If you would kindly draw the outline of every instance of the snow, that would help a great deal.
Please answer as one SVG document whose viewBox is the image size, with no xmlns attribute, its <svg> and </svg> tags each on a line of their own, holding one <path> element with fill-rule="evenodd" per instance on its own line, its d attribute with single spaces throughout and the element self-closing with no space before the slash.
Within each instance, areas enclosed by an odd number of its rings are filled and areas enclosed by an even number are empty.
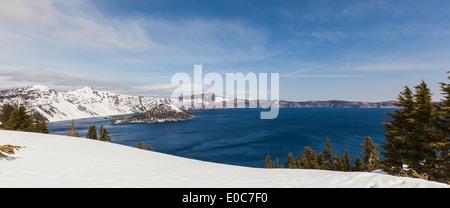
<svg viewBox="0 0 450 208">
<path fill-rule="evenodd" d="M 0 159 L 0 187 L 249 187 L 253 188 L 262 187 L 398 187 L 408 187 L 419 188 L 424 187 L 449 188 L 449 185 L 417 179 L 391 176 L 382 174 L 361 172 L 340 172 L 317 170 L 249 168 L 201 161 L 168 155 L 116 144 L 81 138 L 44 134 L 7 131 L 0 130 L 0 145 L 9 144 L 13 145 L 26 146 L 7 159 Z"/>
</svg>

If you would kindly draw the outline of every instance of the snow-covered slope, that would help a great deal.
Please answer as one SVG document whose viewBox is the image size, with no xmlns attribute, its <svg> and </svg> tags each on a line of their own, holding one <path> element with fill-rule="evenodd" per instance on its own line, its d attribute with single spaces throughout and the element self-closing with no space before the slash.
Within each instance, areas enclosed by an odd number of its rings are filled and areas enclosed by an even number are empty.
<svg viewBox="0 0 450 208">
<path fill-rule="evenodd" d="M 163 101 L 161 99 L 147 98 L 134 96 L 122 95 L 106 91 L 101 91 L 95 90 L 91 87 L 86 87 L 81 89 L 65 92 L 58 92 L 45 86 L 37 85 L 5 91 L 0 91 L 0 105 L 8 103 L 17 106 L 23 104 L 33 113 L 38 113 L 49 121 L 56 121 L 94 117 L 145 112 Z"/>
<path fill-rule="evenodd" d="M 183 158 L 106 142 L 86 139 L 54 135 L 6 131 L 0 130 L 0 145 L 7 144 L 27 146 L 8 159 L 0 159 L 0 187 L 254 187 L 385 187 L 434 187 L 449 188 L 450 186 L 440 183 L 416 179 L 390 176 L 376 173 L 352 172 L 340 172 L 316 170 L 250 168 L 213 163 Z"/>
</svg>

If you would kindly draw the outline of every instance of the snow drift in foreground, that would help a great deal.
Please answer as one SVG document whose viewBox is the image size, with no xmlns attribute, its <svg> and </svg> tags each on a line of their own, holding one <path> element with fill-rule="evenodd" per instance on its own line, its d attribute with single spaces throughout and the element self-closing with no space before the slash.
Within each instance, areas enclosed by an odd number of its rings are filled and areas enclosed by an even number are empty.
<svg viewBox="0 0 450 208">
<path fill-rule="evenodd" d="M 7 159 L 0 159 L 0 187 L 253 187 L 393 187 L 435 187 L 450 188 L 445 184 L 417 179 L 398 177 L 374 173 L 356 172 L 339 172 L 318 170 L 282 169 L 274 169 L 252 168 L 220 164 L 188 159 L 116 144 L 80 138 L 43 134 L 6 131 L 0 130 L 0 145 L 9 144 L 13 145 L 26 146 Z"/>
</svg>

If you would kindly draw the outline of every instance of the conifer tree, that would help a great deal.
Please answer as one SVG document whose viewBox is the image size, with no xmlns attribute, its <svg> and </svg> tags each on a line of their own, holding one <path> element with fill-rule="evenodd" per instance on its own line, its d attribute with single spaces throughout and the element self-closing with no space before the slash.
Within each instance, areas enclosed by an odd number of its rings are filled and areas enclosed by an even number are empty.
<svg viewBox="0 0 450 208">
<path fill-rule="evenodd" d="M 364 150 L 363 154 L 362 152 L 363 157 L 364 165 L 366 171 L 370 172 L 378 168 L 379 166 L 379 159 L 378 154 L 379 156 L 379 151 L 377 150 L 376 149 L 377 144 L 373 143 L 372 139 L 370 137 L 366 137 L 364 141 L 361 146 Z"/>
<path fill-rule="evenodd" d="M 322 152 L 318 154 L 316 160 L 316 169 L 326 170 L 325 169 L 325 158 L 323 153 Z"/>
<path fill-rule="evenodd" d="M 438 157 L 437 156 L 435 167 L 431 173 L 432 179 L 443 182 L 446 182 L 450 184 L 450 128 L 450 84 L 445 83 L 441 83 L 441 92 L 444 96 L 440 103 L 436 105 L 437 110 L 436 127 L 435 132 L 436 142 L 432 143 L 432 147 L 436 150 Z M 450 76 L 448 76 L 449 81 L 450 80 Z"/>
<path fill-rule="evenodd" d="M 333 151 L 331 147 L 331 144 L 328 138 L 327 138 L 325 150 L 323 152 L 324 157 L 325 161 L 325 169 L 330 170 L 334 169 L 333 168 L 333 155 L 334 155 Z"/>
<path fill-rule="evenodd" d="M 347 149 L 342 159 L 342 166 L 341 170 L 344 171 L 352 171 L 352 165 L 351 160 L 349 156 L 348 150 Z"/>
<path fill-rule="evenodd" d="M 153 150 L 151 145 L 148 144 L 146 148 L 146 150 L 151 151 Z"/>
<path fill-rule="evenodd" d="M 364 164 L 362 160 L 360 158 L 358 154 L 355 159 L 353 170 L 354 171 L 364 171 Z"/>
<path fill-rule="evenodd" d="M 299 154 L 296 159 L 295 162 L 295 167 L 296 169 L 300 169 L 303 168 L 302 165 L 302 158 L 301 154 Z"/>
<path fill-rule="evenodd" d="M 103 141 L 107 141 L 112 142 L 111 138 L 109 134 L 109 133 L 106 128 L 102 127 L 104 126 L 102 124 L 99 130 L 99 140 Z"/>
<path fill-rule="evenodd" d="M 15 109 L 14 106 L 13 106 L 9 104 L 4 104 L 2 107 L 0 116 L 0 120 L 1 124 L 0 123 L 0 128 L 5 128 L 10 117 L 12 113 Z"/>
<path fill-rule="evenodd" d="M 388 116 L 391 117 L 392 121 L 388 121 L 383 123 L 385 127 L 385 143 L 381 145 L 381 146 L 384 151 L 380 154 L 385 158 L 381 163 L 383 171 L 393 175 L 398 175 L 403 172 L 404 158 L 407 158 L 406 151 L 406 140 L 410 138 L 414 133 L 414 126 L 413 124 L 414 120 L 413 116 L 415 111 L 415 104 L 413 98 L 412 92 L 409 87 L 405 86 L 405 90 L 399 94 L 398 101 L 394 104 L 400 108 L 392 113 L 387 113 Z"/>
<path fill-rule="evenodd" d="M 96 129 L 95 125 L 90 125 L 90 126 L 86 135 L 86 138 L 93 139 L 97 140 L 98 138 L 97 130 Z"/>
<path fill-rule="evenodd" d="M 265 159 L 266 159 L 265 169 L 266 168 L 274 168 L 274 163 L 271 159 L 271 158 L 270 154 L 268 154 Z"/>
<path fill-rule="evenodd" d="M 39 128 L 39 132 L 42 133 L 46 133 L 46 134 L 50 133 L 50 131 L 47 124 L 46 120 L 44 118 L 40 118 L 39 123 L 38 121 L 39 125 L 38 124 Z"/>
<path fill-rule="evenodd" d="M 304 151 L 303 152 L 302 167 L 305 169 L 315 169 L 317 165 L 316 162 L 316 154 L 315 150 L 314 150 L 309 147 L 305 147 Z"/>
<path fill-rule="evenodd" d="M 294 169 L 295 167 L 295 163 L 294 158 L 292 152 L 290 152 L 288 156 L 287 163 L 286 162 L 286 167 L 290 169 Z"/>
<path fill-rule="evenodd" d="M 342 170 L 342 160 L 339 153 L 336 153 L 338 154 L 334 156 L 333 159 L 333 170 L 340 171 Z"/>
<path fill-rule="evenodd" d="M 45 133 L 50 133 L 49 129 L 48 128 L 47 124 L 44 118 L 41 118 L 39 114 L 38 113 L 33 121 L 32 130 L 32 132 Z"/>
<path fill-rule="evenodd" d="M 415 87 L 416 90 L 414 95 L 416 107 L 416 110 L 413 115 L 414 121 L 414 127 L 415 131 L 413 135 L 406 140 L 406 148 L 407 156 L 405 159 L 410 169 L 412 169 L 420 173 L 430 173 L 434 167 L 437 156 L 433 149 L 432 144 L 436 141 L 435 136 L 433 133 L 433 125 L 435 120 L 435 114 L 431 98 L 431 93 L 423 79 L 421 84 Z"/>
<path fill-rule="evenodd" d="M 27 114 L 27 111 L 25 106 L 21 104 L 19 108 L 12 111 L 11 115 L 10 115 L 8 120 L 5 125 L 5 129 L 7 130 L 26 131 L 31 132 L 32 130 L 33 125 L 33 121 L 30 115 Z"/>
</svg>

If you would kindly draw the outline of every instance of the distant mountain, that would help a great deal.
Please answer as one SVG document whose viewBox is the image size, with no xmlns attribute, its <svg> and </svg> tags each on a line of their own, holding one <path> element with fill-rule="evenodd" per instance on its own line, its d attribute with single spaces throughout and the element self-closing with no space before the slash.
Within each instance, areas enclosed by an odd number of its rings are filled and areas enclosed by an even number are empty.
<svg viewBox="0 0 450 208">
<path fill-rule="evenodd" d="M 192 114 L 179 109 L 172 105 L 163 104 L 159 104 L 144 113 L 130 116 L 117 116 L 113 117 L 112 122 L 113 124 L 134 123 L 155 123 L 159 122 L 178 121 L 192 120 L 196 118 L 196 116 Z"/>
<path fill-rule="evenodd" d="M 76 90 L 64 92 L 58 92 L 45 86 L 37 85 L 10 90 L 0 91 L 0 106 L 7 103 L 16 106 L 23 104 L 29 109 L 31 114 L 38 114 L 50 121 L 57 121 L 84 118 L 104 116 L 136 113 L 148 111 L 157 105 L 162 103 L 162 99 L 147 98 L 134 96 L 122 95 L 106 91 L 102 91 L 94 90 L 91 86 Z"/>
<path fill-rule="evenodd" d="M 226 98 L 210 93 L 188 96 L 177 98 L 152 98 L 124 95 L 119 94 L 107 91 L 102 91 L 96 90 L 90 87 L 64 92 L 58 92 L 50 88 L 40 85 L 34 85 L 26 87 L 8 90 L 0 91 L 0 106 L 7 103 L 16 106 L 23 104 L 29 109 L 31 114 L 38 114 L 50 121 L 56 121 L 85 118 L 116 115 L 120 115 L 147 112 L 158 106 L 160 107 L 165 106 L 166 111 L 170 109 L 176 112 L 181 110 L 202 109 L 221 109 L 226 108 L 225 102 L 235 102 L 233 108 L 247 108 L 253 102 L 260 108 L 262 103 L 268 104 L 269 101 L 261 101 L 244 99 Z M 301 102 L 279 101 L 278 105 L 282 108 L 315 107 L 361 108 L 396 108 L 393 101 L 373 103 L 365 102 L 341 101 L 333 100 L 331 101 L 315 101 Z"/>
<path fill-rule="evenodd" d="M 263 104 L 266 106 L 270 106 L 271 103 L 268 101 L 252 100 L 244 99 L 226 98 L 210 93 L 205 93 L 201 95 L 194 95 L 181 97 L 178 99 L 171 99 L 172 103 L 178 107 L 185 110 L 196 109 L 217 109 L 226 108 L 226 102 L 234 102 L 234 108 L 238 108 L 239 106 L 243 106 L 244 108 L 248 108 L 251 102 L 255 102 L 257 107 L 260 108 Z M 336 100 L 324 101 L 307 101 L 301 102 L 280 100 L 277 105 L 281 108 L 297 108 L 320 107 L 325 107 L 348 108 L 398 108 L 394 105 L 395 101 L 375 102 L 347 101 Z M 203 105 L 197 104 L 202 101 L 203 98 Z"/>
<path fill-rule="evenodd" d="M 283 108 L 289 108 L 310 107 L 326 107 L 347 108 L 398 108 L 398 107 L 394 105 L 395 101 L 377 102 L 370 102 L 350 101 L 331 100 L 329 101 L 314 101 L 300 102 L 284 101 L 280 101 L 280 107 Z"/>
</svg>

